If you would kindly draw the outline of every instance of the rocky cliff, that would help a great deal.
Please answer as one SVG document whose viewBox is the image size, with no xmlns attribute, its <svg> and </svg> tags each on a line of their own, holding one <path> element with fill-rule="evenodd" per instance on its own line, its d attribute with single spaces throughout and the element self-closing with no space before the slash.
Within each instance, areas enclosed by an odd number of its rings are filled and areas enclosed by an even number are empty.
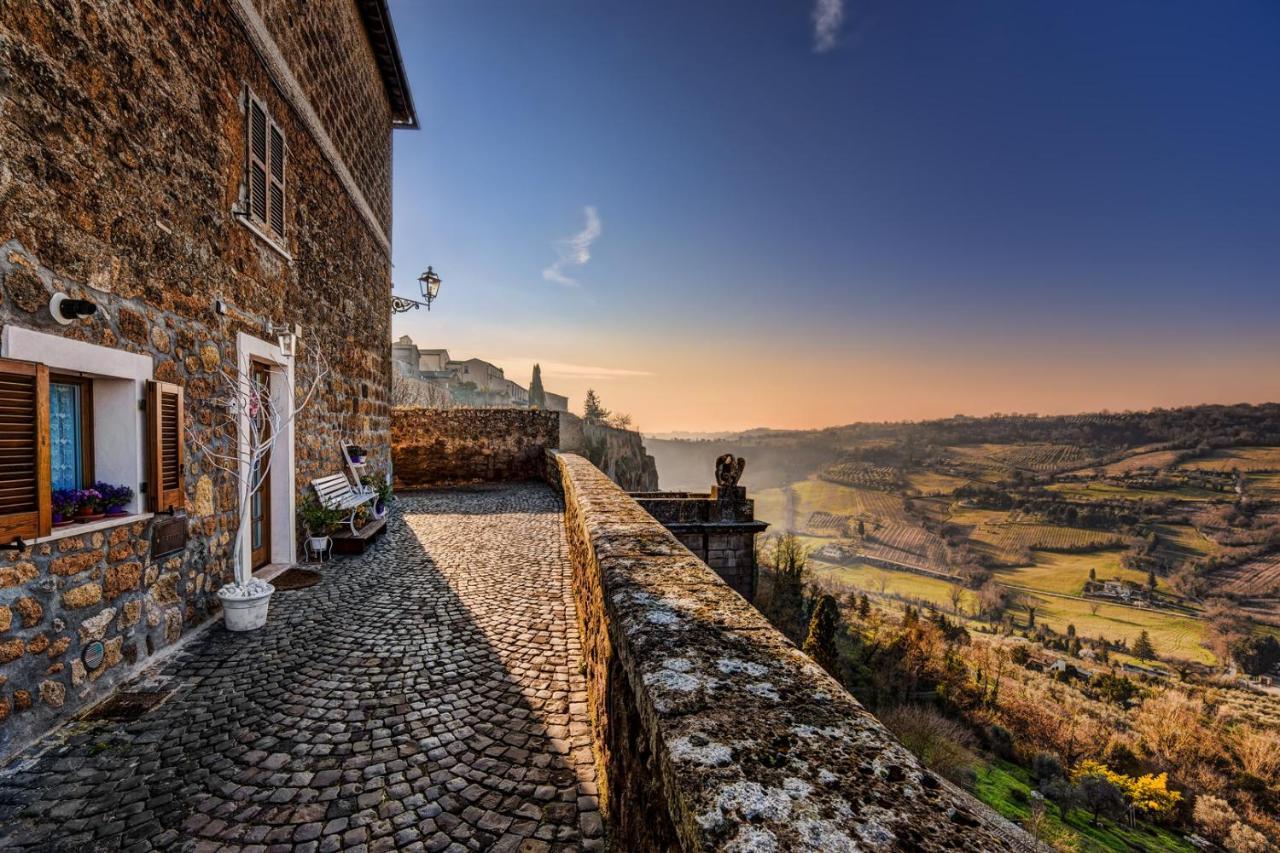
<svg viewBox="0 0 1280 853">
<path fill-rule="evenodd" d="M 634 431 L 617 429 L 594 422 L 588 422 L 573 414 L 562 412 L 560 416 L 560 450 L 580 454 L 589 460 L 625 491 L 655 491 L 659 488 L 657 470 L 654 458 L 646 451 L 641 434 Z"/>
</svg>

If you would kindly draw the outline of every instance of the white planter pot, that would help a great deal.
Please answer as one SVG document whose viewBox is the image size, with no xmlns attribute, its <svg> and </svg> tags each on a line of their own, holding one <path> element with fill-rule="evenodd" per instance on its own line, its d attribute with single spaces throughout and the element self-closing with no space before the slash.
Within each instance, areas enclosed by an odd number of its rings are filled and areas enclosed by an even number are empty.
<svg viewBox="0 0 1280 853">
<path fill-rule="evenodd" d="M 223 607 L 225 628 L 231 631 L 242 632 L 260 629 L 266 624 L 270 599 L 274 591 L 273 587 L 259 596 L 247 598 L 219 596 Z"/>
<path fill-rule="evenodd" d="M 318 554 L 327 550 L 331 546 L 331 541 L 329 537 L 314 537 L 309 537 L 309 549 L 312 554 Z"/>
</svg>

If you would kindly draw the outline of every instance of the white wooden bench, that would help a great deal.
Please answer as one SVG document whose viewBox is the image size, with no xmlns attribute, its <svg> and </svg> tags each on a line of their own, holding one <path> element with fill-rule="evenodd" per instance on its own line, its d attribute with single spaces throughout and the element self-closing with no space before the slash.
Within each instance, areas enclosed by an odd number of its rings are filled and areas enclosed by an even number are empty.
<svg viewBox="0 0 1280 853">
<path fill-rule="evenodd" d="M 337 474 L 315 479 L 310 482 L 320 501 L 327 507 L 349 513 L 346 521 L 353 535 L 358 532 L 355 523 L 358 508 L 367 503 L 374 501 L 377 495 L 375 491 L 357 491 L 344 474 Z"/>
</svg>

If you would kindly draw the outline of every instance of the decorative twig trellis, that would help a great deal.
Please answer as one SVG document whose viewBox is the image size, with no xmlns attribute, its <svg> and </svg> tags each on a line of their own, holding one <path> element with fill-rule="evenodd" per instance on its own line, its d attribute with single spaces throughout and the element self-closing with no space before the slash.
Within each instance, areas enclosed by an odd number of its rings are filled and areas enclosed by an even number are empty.
<svg viewBox="0 0 1280 853">
<path fill-rule="evenodd" d="M 287 371 L 282 365 L 266 365 L 266 381 L 255 378 L 251 369 L 238 376 L 220 368 L 215 376 L 213 393 L 207 402 L 209 421 L 201 424 L 199 418 L 188 419 L 187 441 L 203 463 L 229 476 L 236 485 L 238 516 L 232 551 L 235 570 L 235 585 L 244 589 L 252 580 L 250 567 L 242 555 L 242 541 L 253 499 L 267 480 L 276 455 L 272 452 L 276 438 L 311 402 L 329 370 L 319 347 L 313 347 L 309 383 L 300 397 L 294 386 L 300 377 L 289 383 Z M 272 376 L 284 376 L 285 381 L 277 383 L 281 393 L 272 394 Z M 241 429 L 245 430 L 244 440 L 239 440 Z"/>
</svg>

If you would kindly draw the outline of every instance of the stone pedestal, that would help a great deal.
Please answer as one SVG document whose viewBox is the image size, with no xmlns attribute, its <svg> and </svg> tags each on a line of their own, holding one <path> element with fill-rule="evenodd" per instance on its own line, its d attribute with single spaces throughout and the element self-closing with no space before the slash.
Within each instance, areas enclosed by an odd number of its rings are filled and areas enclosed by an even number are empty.
<svg viewBox="0 0 1280 853">
<path fill-rule="evenodd" d="M 753 601 L 757 586 L 758 568 L 756 562 L 754 544 L 755 536 L 768 528 L 767 523 L 754 520 L 754 502 L 746 497 L 746 489 L 739 486 L 723 487 L 715 486 L 710 493 L 666 492 L 631 493 L 632 497 L 659 522 L 669 530 L 691 551 L 709 566 L 736 591 L 749 601 Z"/>
</svg>

